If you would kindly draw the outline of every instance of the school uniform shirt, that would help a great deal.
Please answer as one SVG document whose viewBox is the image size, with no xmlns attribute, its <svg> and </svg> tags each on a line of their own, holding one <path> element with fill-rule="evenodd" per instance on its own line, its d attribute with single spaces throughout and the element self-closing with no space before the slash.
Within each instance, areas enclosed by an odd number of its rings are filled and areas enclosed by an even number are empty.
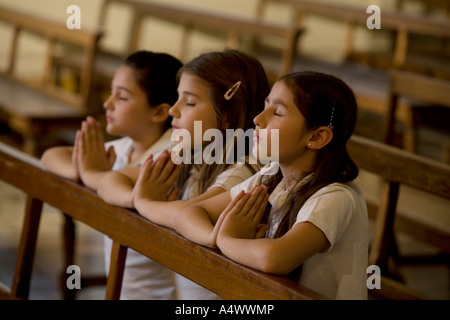
<svg viewBox="0 0 450 320">
<path fill-rule="evenodd" d="M 128 137 L 125 137 L 110 141 L 105 143 L 105 147 L 106 151 L 110 146 L 113 146 L 116 154 L 116 159 L 113 165 L 112 170 L 119 170 L 126 167 L 133 167 L 141 165 L 152 153 L 155 157 L 164 150 L 167 149 L 169 150 L 173 148 L 174 142 L 171 141 L 172 129 L 168 129 L 155 143 L 151 146 L 137 159 L 133 162 L 131 164 L 129 160 L 132 152 L 132 139 Z"/>
<path fill-rule="evenodd" d="M 324 233 L 330 244 L 329 248 L 324 252 L 318 253 L 308 259 L 303 263 L 299 280 L 299 284 L 312 289 L 331 299 L 367 299 L 367 275 L 369 239 L 367 206 L 363 195 L 358 185 L 354 182 L 344 183 L 333 183 L 319 190 L 308 199 L 298 213 L 295 224 L 307 221 L 312 223 Z M 269 219 L 273 219 L 273 214 L 279 210 L 287 199 L 290 190 L 286 188 L 282 180 L 269 196 L 269 201 L 272 207 Z M 261 185 L 261 171 L 244 182 L 230 189 L 232 200 L 243 190 L 248 192 L 256 185 Z M 278 226 L 276 222 L 269 232 L 268 237 L 272 237 Z"/>
<path fill-rule="evenodd" d="M 168 284 L 173 284 L 173 274 L 158 263 L 129 248 L 127 251 L 127 255 L 124 273 L 123 283 L 121 293 L 121 299 L 175 299 L 175 291 L 172 286 L 171 290 Z M 131 163 L 129 161 L 132 150 L 132 141 L 129 137 L 125 137 L 105 143 L 105 149 L 113 145 L 116 155 L 116 159 L 114 164 L 112 170 L 118 170 L 127 167 L 133 167 L 141 165 L 152 153 L 155 156 L 159 155 L 165 149 L 171 150 L 174 144 L 171 140 L 172 129 L 168 129 L 164 134 L 135 161 Z M 154 265 L 150 268 L 155 272 L 151 275 L 154 280 L 151 284 L 151 288 L 147 290 L 139 281 L 144 276 L 148 276 L 147 271 L 140 268 L 142 259 L 145 263 Z M 108 274 L 109 270 L 112 241 L 109 237 L 104 236 L 104 252 L 106 273 Z M 154 295 L 151 296 L 145 296 L 149 291 Z"/>
</svg>

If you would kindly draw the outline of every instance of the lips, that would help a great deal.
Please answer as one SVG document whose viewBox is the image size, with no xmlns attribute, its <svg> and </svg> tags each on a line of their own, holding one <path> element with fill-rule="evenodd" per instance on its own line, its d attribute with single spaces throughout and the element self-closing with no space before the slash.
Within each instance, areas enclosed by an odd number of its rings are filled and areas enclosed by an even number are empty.
<svg viewBox="0 0 450 320">
<path fill-rule="evenodd" d="M 253 135 L 253 141 L 257 142 L 260 141 L 260 138 L 256 130 L 255 132 L 254 130 Z"/>
<path fill-rule="evenodd" d="M 173 131 L 181 129 L 179 127 L 173 124 L 172 123 L 172 127 Z"/>
</svg>

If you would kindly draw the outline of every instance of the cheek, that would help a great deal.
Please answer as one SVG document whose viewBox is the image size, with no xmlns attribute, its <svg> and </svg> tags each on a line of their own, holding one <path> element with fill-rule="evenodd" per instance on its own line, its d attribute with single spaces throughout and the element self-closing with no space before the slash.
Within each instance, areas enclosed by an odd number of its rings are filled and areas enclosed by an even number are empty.
<svg viewBox="0 0 450 320">
<path fill-rule="evenodd" d="M 280 152 L 280 133 L 278 129 L 259 129 L 259 140 L 255 141 L 252 149 L 252 153 L 254 157 L 255 157 L 263 163 L 271 161 L 278 161 Z"/>
</svg>

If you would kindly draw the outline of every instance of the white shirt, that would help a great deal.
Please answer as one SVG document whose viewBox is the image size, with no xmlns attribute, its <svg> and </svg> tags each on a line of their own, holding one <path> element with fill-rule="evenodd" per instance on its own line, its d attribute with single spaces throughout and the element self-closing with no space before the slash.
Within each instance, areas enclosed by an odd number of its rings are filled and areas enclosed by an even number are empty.
<svg viewBox="0 0 450 320">
<path fill-rule="evenodd" d="M 312 223 L 324 233 L 331 245 L 326 252 L 316 254 L 303 263 L 299 284 L 310 288 L 332 299 L 367 299 L 367 289 L 366 284 L 367 278 L 368 252 L 369 240 L 367 207 L 364 196 L 355 181 L 344 184 L 336 183 L 327 186 L 318 191 L 308 199 L 298 213 L 295 224 L 307 221 Z M 280 183 L 270 195 L 269 200 L 273 210 L 279 210 L 287 198 L 289 191 Z M 244 182 L 234 187 L 230 191 L 233 199 L 243 190 L 248 192 L 256 185 L 261 184 L 261 173 L 259 172 Z M 274 229 L 269 234 L 273 235 Z"/>
<path fill-rule="evenodd" d="M 112 168 L 112 170 L 119 170 L 126 167 L 132 167 L 141 165 L 152 153 L 155 156 L 159 154 L 166 149 L 170 150 L 173 146 L 174 143 L 171 141 L 172 129 L 169 129 L 153 144 L 137 159 L 131 163 L 129 161 L 132 150 L 132 139 L 128 137 L 125 137 L 110 141 L 105 143 L 105 147 L 106 151 L 110 146 L 113 146 L 116 154 L 116 159 Z"/>
</svg>

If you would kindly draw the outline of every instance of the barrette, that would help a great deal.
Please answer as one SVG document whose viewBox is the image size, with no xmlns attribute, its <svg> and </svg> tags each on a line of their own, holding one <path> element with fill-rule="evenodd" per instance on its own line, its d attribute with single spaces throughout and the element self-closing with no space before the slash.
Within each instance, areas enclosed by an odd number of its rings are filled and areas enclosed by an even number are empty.
<svg viewBox="0 0 450 320">
<path fill-rule="evenodd" d="M 236 92 L 240 86 L 241 85 L 241 81 L 237 81 L 233 86 L 231 86 L 229 90 L 224 94 L 224 98 L 227 100 L 230 100 Z"/>
<path fill-rule="evenodd" d="M 331 114 L 330 121 L 328 126 L 332 131 L 334 128 L 334 126 L 332 124 L 334 116 L 334 112 L 335 108 L 334 107 L 335 101 L 333 101 L 333 104 Z"/>
</svg>

